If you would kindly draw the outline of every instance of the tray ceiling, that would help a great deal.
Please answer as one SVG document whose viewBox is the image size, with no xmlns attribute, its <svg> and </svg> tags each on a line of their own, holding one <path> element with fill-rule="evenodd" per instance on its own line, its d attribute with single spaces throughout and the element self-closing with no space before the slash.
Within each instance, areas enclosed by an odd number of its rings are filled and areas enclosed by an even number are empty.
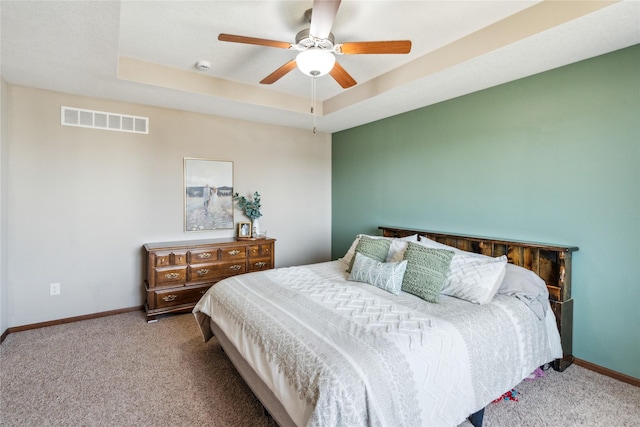
<svg viewBox="0 0 640 427">
<path fill-rule="evenodd" d="M 311 78 L 295 69 L 272 85 L 262 85 L 258 82 L 296 55 L 296 51 L 217 41 L 219 32 L 291 42 L 299 31 L 309 27 L 303 15 L 313 1 L 5 1 L 0 2 L 1 25 L 1 76 L 8 83 L 76 94 L 307 129 L 313 128 Z M 412 49 L 409 55 L 347 55 L 336 58 L 359 84 L 345 91 L 328 75 L 316 79 L 316 124 L 320 132 L 336 132 L 640 43 L 640 2 L 634 0 L 615 2 L 581 1 L 366 1 L 342 0 L 332 29 L 336 42 L 411 39 Z M 202 72 L 195 67 L 196 61 L 208 61 L 212 68 Z"/>
</svg>

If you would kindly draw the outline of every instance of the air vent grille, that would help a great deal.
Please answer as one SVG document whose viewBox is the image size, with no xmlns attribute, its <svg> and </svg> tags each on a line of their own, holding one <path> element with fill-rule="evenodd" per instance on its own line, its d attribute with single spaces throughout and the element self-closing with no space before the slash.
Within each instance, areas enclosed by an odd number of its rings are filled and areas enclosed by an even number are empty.
<svg viewBox="0 0 640 427">
<path fill-rule="evenodd" d="M 61 109 L 61 124 L 65 126 L 69 126 L 91 128 L 135 133 L 148 134 L 148 130 L 149 118 L 145 117 L 133 116 L 107 112 L 88 110 L 62 106 Z"/>
</svg>

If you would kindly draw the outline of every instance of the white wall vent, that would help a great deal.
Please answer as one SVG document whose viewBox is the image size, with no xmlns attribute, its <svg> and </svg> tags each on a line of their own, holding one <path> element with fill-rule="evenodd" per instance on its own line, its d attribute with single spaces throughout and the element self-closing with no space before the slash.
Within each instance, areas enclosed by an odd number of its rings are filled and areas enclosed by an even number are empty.
<svg viewBox="0 0 640 427">
<path fill-rule="evenodd" d="M 61 124 L 65 126 L 69 126 L 91 128 L 136 133 L 149 134 L 148 130 L 149 118 L 145 117 L 133 116 L 114 113 L 90 110 L 61 106 Z"/>
</svg>

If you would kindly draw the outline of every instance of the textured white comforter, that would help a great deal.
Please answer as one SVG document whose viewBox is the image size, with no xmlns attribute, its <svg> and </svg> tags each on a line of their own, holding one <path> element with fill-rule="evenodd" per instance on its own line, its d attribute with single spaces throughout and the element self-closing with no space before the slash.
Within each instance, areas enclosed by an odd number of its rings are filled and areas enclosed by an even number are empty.
<svg viewBox="0 0 640 427">
<path fill-rule="evenodd" d="M 347 281 L 344 262 L 332 262 L 273 270 L 231 277 L 214 285 L 193 309 L 206 341 L 210 338 L 209 317 L 217 323 L 265 383 L 270 386 L 293 420 L 300 426 L 455 426 L 521 381 L 537 367 L 562 355 L 558 331 L 550 308 L 542 321 L 518 298 L 498 295 L 491 303 L 482 306 L 445 296 L 436 304 L 428 303 L 410 294 L 394 295 L 367 284 Z"/>
</svg>

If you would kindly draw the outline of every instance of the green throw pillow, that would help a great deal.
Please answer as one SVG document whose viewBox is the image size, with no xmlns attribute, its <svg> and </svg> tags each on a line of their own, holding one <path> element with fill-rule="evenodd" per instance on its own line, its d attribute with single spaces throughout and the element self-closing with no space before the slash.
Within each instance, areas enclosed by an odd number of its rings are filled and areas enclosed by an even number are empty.
<svg viewBox="0 0 640 427">
<path fill-rule="evenodd" d="M 410 242 L 404 254 L 404 259 L 407 260 L 407 266 L 402 285 L 402 290 L 413 294 L 429 302 L 437 302 L 438 297 L 445 281 L 454 252 L 449 250 L 428 248 Z"/>
<path fill-rule="evenodd" d="M 355 250 L 356 253 L 360 253 L 379 262 L 385 262 L 388 254 L 391 242 L 390 240 L 381 238 L 379 239 L 372 238 L 365 236 L 361 236 Z M 351 261 L 346 271 L 351 273 L 355 259 L 355 255 L 351 260 Z"/>
<path fill-rule="evenodd" d="M 356 252 L 354 257 L 355 259 L 349 280 L 367 283 L 382 289 L 396 295 L 400 294 L 404 274 L 406 269 L 407 261 L 395 262 L 379 262 L 360 253 Z"/>
</svg>

